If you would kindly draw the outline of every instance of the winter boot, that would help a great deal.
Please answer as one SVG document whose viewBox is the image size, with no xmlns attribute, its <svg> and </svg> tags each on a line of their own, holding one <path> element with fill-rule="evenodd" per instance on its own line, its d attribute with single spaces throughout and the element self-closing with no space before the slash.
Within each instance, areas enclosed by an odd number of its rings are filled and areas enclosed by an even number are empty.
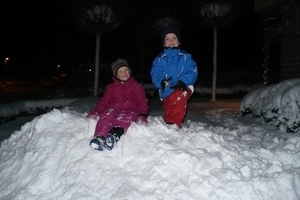
<svg viewBox="0 0 300 200">
<path fill-rule="evenodd" d="M 90 145 L 94 150 L 103 151 L 103 146 L 105 138 L 102 137 L 102 136 L 98 136 L 96 137 L 90 141 Z"/>
<path fill-rule="evenodd" d="M 108 150 L 112 150 L 116 142 L 116 137 L 115 139 L 114 135 L 110 134 L 106 137 L 104 144 L 104 147 Z"/>
<path fill-rule="evenodd" d="M 112 150 L 115 145 L 123 134 L 124 133 L 124 129 L 121 127 L 115 127 L 113 128 L 112 128 L 109 134 L 105 139 L 104 144 L 103 146 L 108 150 Z"/>
</svg>

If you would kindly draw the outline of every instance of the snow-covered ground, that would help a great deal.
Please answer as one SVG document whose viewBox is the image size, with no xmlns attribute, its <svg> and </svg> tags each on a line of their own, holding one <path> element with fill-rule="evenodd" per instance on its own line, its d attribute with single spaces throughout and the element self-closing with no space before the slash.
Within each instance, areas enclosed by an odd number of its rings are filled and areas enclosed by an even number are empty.
<svg viewBox="0 0 300 200">
<path fill-rule="evenodd" d="M 273 104 L 284 106 L 291 102 L 291 95 L 285 95 L 287 90 L 292 89 L 294 97 L 299 97 L 299 78 L 268 87 L 286 88 L 273 93 L 265 87 L 255 89 L 250 92 L 241 100 L 221 100 L 213 102 L 195 98 L 190 101 L 189 110 L 183 128 L 179 130 L 171 126 L 167 126 L 163 123 L 161 103 L 157 99 L 150 102 L 149 126 L 134 123 L 112 151 L 106 151 L 100 152 L 92 150 L 88 144 L 93 135 L 96 121 L 92 120 L 85 120 L 84 116 L 91 110 L 97 100 L 93 98 L 80 98 L 70 102 L 58 100 L 57 104 L 63 105 L 62 109 L 54 109 L 45 114 L 34 117 L 20 128 L 12 125 L 15 121 L 0 125 L 12 131 L 11 137 L 1 142 L 0 155 L 0 199 L 29 199 L 47 200 L 52 199 L 82 199 L 86 200 L 99 199 L 126 199 L 131 200 L 146 199 L 173 199 L 246 200 L 253 199 L 276 200 L 300 200 L 300 132 L 285 133 L 285 129 L 280 129 L 273 124 L 266 123 L 265 118 L 251 115 L 242 116 L 241 111 L 267 108 L 266 104 L 256 102 L 269 102 L 280 95 L 281 103 Z M 289 109 L 290 114 L 296 117 L 299 112 Z M 300 101 L 296 101 L 292 104 L 299 106 Z M 5 113 L 15 112 L 6 108 Z"/>
</svg>

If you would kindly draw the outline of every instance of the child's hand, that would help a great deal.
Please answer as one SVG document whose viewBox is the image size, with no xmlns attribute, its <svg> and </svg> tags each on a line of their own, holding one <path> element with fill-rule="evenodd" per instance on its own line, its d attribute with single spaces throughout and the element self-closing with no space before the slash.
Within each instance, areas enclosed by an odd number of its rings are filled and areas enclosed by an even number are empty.
<svg viewBox="0 0 300 200">
<path fill-rule="evenodd" d="M 181 81 L 178 81 L 176 85 L 170 87 L 171 89 L 180 90 L 184 92 L 185 91 L 187 91 L 187 88 L 185 87 L 187 87 L 185 83 Z"/>
<path fill-rule="evenodd" d="M 163 91 L 167 88 L 169 84 L 172 79 L 172 77 L 167 78 L 169 79 L 163 79 L 161 82 L 162 91 Z"/>
</svg>

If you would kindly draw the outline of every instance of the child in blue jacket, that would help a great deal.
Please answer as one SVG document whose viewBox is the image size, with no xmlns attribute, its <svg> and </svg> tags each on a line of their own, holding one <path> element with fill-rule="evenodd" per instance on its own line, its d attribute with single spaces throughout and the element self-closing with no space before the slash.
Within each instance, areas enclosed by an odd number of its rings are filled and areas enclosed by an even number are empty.
<svg viewBox="0 0 300 200">
<path fill-rule="evenodd" d="M 187 103 L 191 96 L 194 91 L 193 85 L 197 80 L 198 76 L 197 65 L 189 53 L 180 49 L 179 46 L 181 41 L 179 32 L 177 28 L 173 27 L 166 27 L 162 32 L 162 41 L 164 49 L 154 60 L 152 65 L 151 74 L 152 82 L 159 91 L 160 98 L 163 102 L 164 116 L 163 116 L 165 124 L 175 124 L 181 129 L 187 109 Z"/>
</svg>

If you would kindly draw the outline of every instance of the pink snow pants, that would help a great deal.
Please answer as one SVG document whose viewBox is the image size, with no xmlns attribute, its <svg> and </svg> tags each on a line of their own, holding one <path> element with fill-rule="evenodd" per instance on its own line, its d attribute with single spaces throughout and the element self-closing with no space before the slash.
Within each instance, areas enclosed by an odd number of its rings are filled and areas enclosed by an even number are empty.
<svg viewBox="0 0 300 200">
<path fill-rule="evenodd" d="M 122 111 L 120 112 L 113 109 L 110 109 L 105 112 L 101 113 L 95 129 L 94 137 L 98 136 L 102 136 L 107 137 L 110 131 L 113 127 L 122 127 L 124 130 L 124 134 L 131 124 L 132 121 L 137 121 L 137 115 L 135 112 L 129 111 Z"/>
</svg>

